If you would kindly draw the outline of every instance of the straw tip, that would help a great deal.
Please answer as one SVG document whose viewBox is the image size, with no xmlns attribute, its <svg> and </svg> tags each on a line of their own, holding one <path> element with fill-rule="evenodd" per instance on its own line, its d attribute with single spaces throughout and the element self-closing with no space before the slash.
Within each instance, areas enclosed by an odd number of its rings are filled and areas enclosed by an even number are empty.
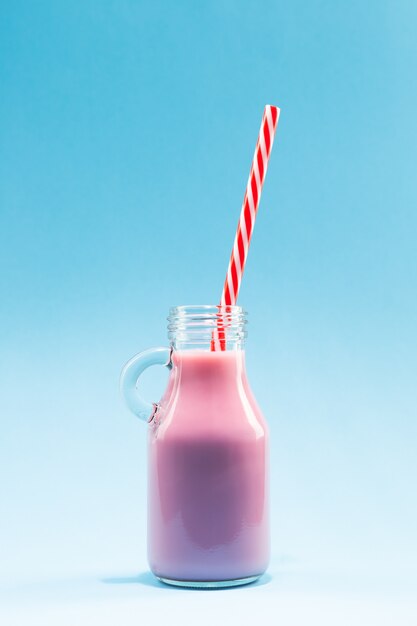
<svg viewBox="0 0 417 626">
<path fill-rule="evenodd" d="M 275 105 L 274 105 L 269 104 L 265 105 L 266 110 L 267 108 L 272 109 L 276 111 L 278 113 L 280 112 L 280 108 Z"/>
<path fill-rule="evenodd" d="M 275 130 L 276 127 L 280 116 L 280 110 L 277 106 L 269 104 L 265 106 L 264 115 L 264 119 L 265 119 L 269 118 L 273 128 Z"/>
</svg>

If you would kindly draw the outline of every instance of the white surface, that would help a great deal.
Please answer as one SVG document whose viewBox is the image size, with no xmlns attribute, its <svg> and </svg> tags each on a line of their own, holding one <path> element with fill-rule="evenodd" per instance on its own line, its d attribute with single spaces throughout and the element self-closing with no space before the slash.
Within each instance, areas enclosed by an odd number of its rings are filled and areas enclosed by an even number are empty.
<svg viewBox="0 0 417 626">
<path fill-rule="evenodd" d="M 196 626 L 215 623 L 231 625 L 272 623 L 282 626 L 301 626 L 314 624 L 338 626 L 383 626 L 387 625 L 414 626 L 417 622 L 417 602 L 413 587 L 414 579 L 411 573 L 384 575 L 380 573 L 351 572 L 298 566 L 278 560 L 257 584 L 233 589 L 204 591 L 172 588 L 160 583 L 145 569 L 140 573 L 108 575 L 16 583 L 2 586 L 0 598 L 0 623 L 9 626 L 121 625 L 126 626 L 141 624 L 149 625 L 166 623 Z"/>
</svg>

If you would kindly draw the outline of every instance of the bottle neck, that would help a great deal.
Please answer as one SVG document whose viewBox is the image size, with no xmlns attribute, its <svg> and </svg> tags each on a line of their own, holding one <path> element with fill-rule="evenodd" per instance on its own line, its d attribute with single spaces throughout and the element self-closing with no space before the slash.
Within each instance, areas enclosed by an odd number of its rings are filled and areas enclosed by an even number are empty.
<svg viewBox="0 0 417 626">
<path fill-rule="evenodd" d="M 209 352 L 216 352 L 243 351 L 247 334 L 246 327 L 246 313 L 240 306 L 202 305 L 190 305 L 188 306 L 179 306 L 171 308 L 168 319 L 168 336 L 173 350 L 184 351 L 194 350 Z"/>
</svg>

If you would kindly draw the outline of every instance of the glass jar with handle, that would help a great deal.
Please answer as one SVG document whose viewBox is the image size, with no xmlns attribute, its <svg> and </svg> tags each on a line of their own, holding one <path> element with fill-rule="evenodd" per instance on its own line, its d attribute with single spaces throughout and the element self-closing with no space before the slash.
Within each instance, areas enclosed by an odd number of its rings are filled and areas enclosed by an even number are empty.
<svg viewBox="0 0 417 626">
<path fill-rule="evenodd" d="M 124 367 L 121 378 L 121 391 L 130 410 L 148 424 L 148 559 L 151 570 L 162 581 L 175 585 L 201 587 L 220 587 L 247 583 L 255 580 L 266 570 L 269 559 L 269 469 L 268 427 L 248 383 L 245 364 L 246 312 L 238 306 L 193 305 L 172 307 L 168 320 L 169 347 L 150 349 L 135 356 Z M 138 389 L 140 375 L 148 367 L 157 363 L 170 369 L 167 387 L 160 401 L 152 404 L 143 399 Z M 224 338 L 221 349 L 213 349 L 213 337 L 220 329 Z"/>
</svg>

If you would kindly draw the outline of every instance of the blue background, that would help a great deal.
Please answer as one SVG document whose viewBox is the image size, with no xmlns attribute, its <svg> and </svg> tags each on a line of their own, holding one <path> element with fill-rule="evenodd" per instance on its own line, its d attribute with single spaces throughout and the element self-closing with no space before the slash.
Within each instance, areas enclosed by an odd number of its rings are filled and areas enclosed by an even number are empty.
<svg viewBox="0 0 417 626">
<path fill-rule="evenodd" d="M 188 606 L 184 620 L 207 619 L 222 606 L 242 622 L 267 613 L 273 600 L 280 623 L 350 623 L 359 610 L 365 624 L 415 621 L 416 606 L 410 598 L 416 577 L 417 291 L 416 213 L 417 101 L 417 5 L 410 0 L 255 2 L 153 2 L 79 0 L 2 3 L 0 25 L 0 503 L 0 580 L 4 583 L 2 602 L 8 624 L 17 623 L 129 623 L 150 610 L 155 620 Z M 258 587 L 208 594 L 155 588 L 146 572 L 146 529 L 145 426 L 128 414 L 118 395 L 118 376 L 123 363 L 138 350 L 166 343 L 166 314 L 173 304 L 218 302 L 264 104 L 281 106 L 281 116 L 239 300 L 251 315 L 247 357 L 250 380 L 271 427 L 273 555 L 269 577 Z M 149 398 L 156 399 L 164 384 L 163 371 L 145 375 Z"/>
</svg>

